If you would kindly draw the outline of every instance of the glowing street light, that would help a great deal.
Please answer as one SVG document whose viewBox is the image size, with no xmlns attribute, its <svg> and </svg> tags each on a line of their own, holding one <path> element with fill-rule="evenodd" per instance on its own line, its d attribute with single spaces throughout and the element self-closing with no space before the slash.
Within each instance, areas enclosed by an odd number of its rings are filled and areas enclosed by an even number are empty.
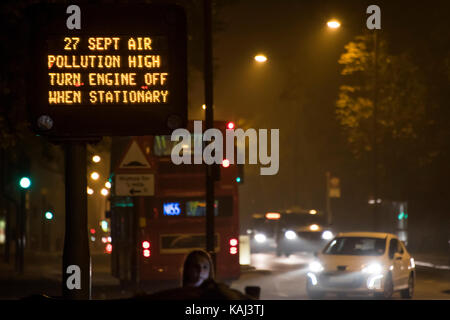
<svg viewBox="0 0 450 320">
<path fill-rule="evenodd" d="M 107 189 L 103 188 L 101 189 L 101 193 L 103 196 L 107 196 L 109 193 L 109 191 Z"/>
<path fill-rule="evenodd" d="M 92 172 L 91 174 L 91 178 L 94 180 L 98 180 L 100 176 L 97 172 Z"/>
<path fill-rule="evenodd" d="M 261 54 L 257 55 L 254 57 L 255 61 L 260 62 L 258 63 L 263 63 L 267 61 L 267 57 L 264 55 Z"/>
<path fill-rule="evenodd" d="M 101 157 L 97 155 L 94 155 L 92 159 L 93 162 L 96 163 L 100 162 L 101 161 Z"/>
<path fill-rule="evenodd" d="M 312 208 L 309 212 L 309 214 L 313 215 L 317 214 L 317 210 L 313 209 Z"/>
<path fill-rule="evenodd" d="M 202 106 L 203 111 L 204 110 L 206 110 L 206 105 L 204 103 Z"/>
<path fill-rule="evenodd" d="M 111 188 L 111 184 L 108 180 L 105 184 L 105 187 L 109 189 Z"/>
<path fill-rule="evenodd" d="M 340 23 L 338 20 L 332 19 L 334 20 L 331 20 L 327 22 L 327 26 L 332 29 L 336 29 L 340 27 L 341 24 Z"/>
<path fill-rule="evenodd" d="M 87 188 L 87 193 L 88 195 L 92 195 L 94 192 L 94 190 L 88 187 Z"/>
</svg>

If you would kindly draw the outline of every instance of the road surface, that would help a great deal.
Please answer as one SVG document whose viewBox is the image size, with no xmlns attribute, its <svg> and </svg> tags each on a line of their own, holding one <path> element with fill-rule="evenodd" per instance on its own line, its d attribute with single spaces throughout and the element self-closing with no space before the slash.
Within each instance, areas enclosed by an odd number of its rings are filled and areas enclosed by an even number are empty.
<svg viewBox="0 0 450 320">
<path fill-rule="evenodd" d="M 309 263 L 313 258 L 311 254 L 301 253 L 294 254 L 289 257 L 277 257 L 272 253 L 251 254 L 252 267 L 243 267 L 240 279 L 231 283 L 231 287 L 244 292 L 246 286 L 261 286 L 261 300 L 287 300 L 308 299 L 305 291 L 306 269 Z M 6 264 L 0 261 L 0 299 L 19 299 L 37 293 L 44 293 L 51 296 L 61 296 L 61 256 L 43 256 L 26 259 L 25 275 L 18 275 L 14 273 L 12 264 Z M 450 300 L 450 268 L 437 268 L 432 264 L 427 262 L 421 263 L 417 262 L 417 271 L 415 299 L 433 300 L 438 299 Z M 134 295 L 134 291 L 127 288 L 121 288 L 117 279 L 113 278 L 110 274 L 109 256 L 101 255 L 93 255 L 93 274 L 92 299 L 113 299 L 128 298 Z M 163 284 L 158 288 L 165 289 L 178 285 L 174 284 Z M 149 290 L 143 288 L 146 293 L 155 292 L 157 286 L 153 285 Z M 330 295 L 326 299 L 337 299 L 337 297 Z M 399 294 L 395 293 L 394 299 L 400 299 Z M 359 299 L 362 297 L 354 296 L 347 299 Z"/>
<path fill-rule="evenodd" d="M 266 300 L 286 300 L 309 299 L 306 293 L 306 275 L 308 264 L 312 261 L 313 255 L 306 253 L 297 253 L 292 255 L 288 258 L 284 257 L 278 257 L 273 253 L 257 253 L 251 255 L 251 265 L 256 269 L 248 272 L 243 272 L 239 280 L 232 283 L 232 288 L 244 291 L 246 286 L 261 286 L 261 299 Z M 427 266 L 416 266 L 417 273 L 416 278 L 416 285 L 414 299 L 423 300 L 450 300 L 450 269 L 443 268 L 437 269 L 430 264 Z M 368 299 L 368 297 L 358 296 L 338 297 L 335 295 L 327 295 L 324 299 Z M 400 293 L 395 293 L 393 299 L 400 299 Z"/>
</svg>

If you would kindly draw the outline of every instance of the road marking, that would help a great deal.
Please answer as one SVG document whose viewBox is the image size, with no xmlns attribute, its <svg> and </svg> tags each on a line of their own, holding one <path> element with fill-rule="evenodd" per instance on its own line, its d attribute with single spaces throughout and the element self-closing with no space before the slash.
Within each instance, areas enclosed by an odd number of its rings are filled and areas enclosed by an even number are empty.
<svg viewBox="0 0 450 320">
<path fill-rule="evenodd" d="M 444 270 L 450 270 L 450 266 L 442 265 L 433 265 L 435 264 L 419 261 L 415 261 L 415 264 L 419 266 L 432 268 Z"/>
</svg>

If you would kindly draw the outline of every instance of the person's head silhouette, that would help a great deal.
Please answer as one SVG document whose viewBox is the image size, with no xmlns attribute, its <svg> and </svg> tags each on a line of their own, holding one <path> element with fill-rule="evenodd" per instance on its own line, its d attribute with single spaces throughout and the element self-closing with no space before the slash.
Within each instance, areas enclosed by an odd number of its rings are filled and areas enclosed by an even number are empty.
<svg viewBox="0 0 450 320">
<path fill-rule="evenodd" d="M 214 269 L 211 257 L 206 251 L 200 250 L 195 250 L 188 254 L 183 265 L 182 284 L 183 287 L 198 287 L 202 285 L 205 280 L 214 279 Z"/>
</svg>

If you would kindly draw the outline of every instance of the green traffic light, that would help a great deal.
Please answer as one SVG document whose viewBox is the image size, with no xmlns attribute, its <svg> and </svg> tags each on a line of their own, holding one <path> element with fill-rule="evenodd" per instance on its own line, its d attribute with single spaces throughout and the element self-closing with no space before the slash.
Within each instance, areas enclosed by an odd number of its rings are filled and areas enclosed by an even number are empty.
<svg viewBox="0 0 450 320">
<path fill-rule="evenodd" d="M 28 189 L 31 185 L 31 180 L 27 177 L 22 177 L 20 180 L 19 185 L 20 183 L 20 187 L 24 189 Z"/>
<path fill-rule="evenodd" d="M 402 220 L 404 217 L 406 220 L 407 216 L 406 214 L 406 217 L 404 212 L 401 212 L 398 216 L 398 220 Z"/>
<path fill-rule="evenodd" d="M 45 218 L 48 220 L 52 220 L 53 218 L 53 213 L 49 211 L 48 210 L 45 214 Z"/>
<path fill-rule="evenodd" d="M 240 177 L 237 177 L 236 180 L 237 183 L 240 183 L 241 179 Z"/>
</svg>

